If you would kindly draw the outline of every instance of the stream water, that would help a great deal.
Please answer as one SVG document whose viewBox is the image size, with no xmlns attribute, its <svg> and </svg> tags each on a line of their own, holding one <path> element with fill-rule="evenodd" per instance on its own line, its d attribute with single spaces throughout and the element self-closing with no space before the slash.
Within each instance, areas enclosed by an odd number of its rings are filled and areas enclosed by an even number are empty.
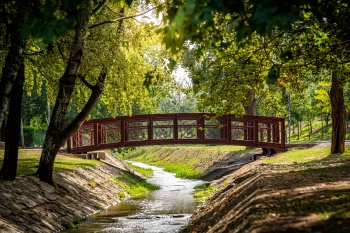
<svg viewBox="0 0 350 233">
<path fill-rule="evenodd" d="M 178 232 L 188 221 L 190 217 L 198 207 L 199 202 L 193 199 L 193 187 L 203 182 L 201 181 L 176 178 L 174 174 L 166 172 L 163 169 L 151 166 L 138 162 L 133 162 L 134 165 L 147 168 L 153 168 L 154 176 L 148 180 L 148 182 L 159 185 L 161 189 L 153 191 L 142 197 L 126 199 L 115 205 L 95 215 L 89 217 L 85 223 L 76 228 L 72 228 L 63 232 L 106 232 L 117 233 L 121 232 L 136 233 L 165 233 Z"/>
</svg>

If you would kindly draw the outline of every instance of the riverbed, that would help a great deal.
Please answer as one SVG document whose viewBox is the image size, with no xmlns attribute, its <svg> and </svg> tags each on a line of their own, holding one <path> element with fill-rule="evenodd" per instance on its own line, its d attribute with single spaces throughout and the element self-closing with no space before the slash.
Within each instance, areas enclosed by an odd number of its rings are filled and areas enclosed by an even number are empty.
<svg viewBox="0 0 350 233">
<path fill-rule="evenodd" d="M 186 225 L 190 217 L 198 207 L 199 201 L 194 200 L 192 196 L 194 191 L 193 187 L 202 183 L 202 181 L 177 178 L 174 174 L 166 172 L 161 168 L 147 165 L 140 162 L 133 162 L 134 165 L 147 168 L 153 168 L 154 176 L 147 181 L 160 186 L 159 190 L 153 191 L 144 196 L 131 198 L 124 200 L 117 204 L 90 217 L 82 224 L 78 227 L 63 231 L 64 232 L 109 232 L 117 233 L 121 232 L 136 233 L 163 233 L 178 232 L 182 227 Z"/>
</svg>

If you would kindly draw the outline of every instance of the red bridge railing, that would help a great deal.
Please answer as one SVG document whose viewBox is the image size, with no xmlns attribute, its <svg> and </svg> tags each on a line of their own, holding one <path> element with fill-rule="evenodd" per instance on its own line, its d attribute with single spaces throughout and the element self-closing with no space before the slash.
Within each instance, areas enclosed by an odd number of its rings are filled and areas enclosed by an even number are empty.
<svg viewBox="0 0 350 233">
<path fill-rule="evenodd" d="M 242 117 L 236 117 L 230 114 L 221 116 L 212 121 L 211 119 L 216 114 L 194 113 L 181 113 L 177 114 L 163 114 L 137 115 L 129 117 L 104 118 L 86 121 L 72 137 L 67 142 L 67 151 L 70 153 L 83 153 L 91 151 L 115 148 L 138 146 L 153 145 L 190 144 L 206 144 L 229 145 L 236 145 L 274 149 L 276 152 L 285 150 L 285 123 L 283 118 L 260 116 L 243 115 Z"/>
</svg>

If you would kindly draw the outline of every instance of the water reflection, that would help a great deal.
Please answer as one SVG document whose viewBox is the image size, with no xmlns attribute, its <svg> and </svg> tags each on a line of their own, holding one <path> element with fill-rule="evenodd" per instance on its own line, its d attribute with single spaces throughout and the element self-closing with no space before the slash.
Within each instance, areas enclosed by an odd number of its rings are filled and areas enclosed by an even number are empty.
<svg viewBox="0 0 350 233">
<path fill-rule="evenodd" d="M 153 169 L 154 175 L 148 182 L 159 185 L 161 190 L 153 191 L 142 197 L 125 200 L 91 217 L 83 224 L 77 228 L 64 231 L 65 232 L 108 232 L 112 233 L 117 232 L 150 233 L 165 233 L 176 232 L 187 223 L 190 217 L 196 209 L 199 203 L 193 199 L 192 195 L 193 191 L 193 187 L 201 183 L 201 181 L 191 180 L 176 178 L 174 174 L 162 171 L 163 169 L 151 166 L 138 162 L 133 162 L 134 165 Z"/>
</svg>

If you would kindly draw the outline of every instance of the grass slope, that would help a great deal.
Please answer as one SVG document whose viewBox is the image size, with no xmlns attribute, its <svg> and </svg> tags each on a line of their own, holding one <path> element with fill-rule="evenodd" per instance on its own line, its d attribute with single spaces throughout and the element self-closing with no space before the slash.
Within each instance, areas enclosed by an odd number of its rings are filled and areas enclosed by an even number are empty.
<svg viewBox="0 0 350 233">
<path fill-rule="evenodd" d="M 17 171 L 17 175 L 30 175 L 35 173 L 37 169 L 39 163 L 40 157 L 40 150 L 19 150 L 18 164 Z M 57 155 L 54 166 L 54 170 L 61 169 L 72 170 L 76 167 L 86 167 L 98 165 L 103 164 L 96 160 L 87 160 Z M 0 166 L 2 166 L 3 161 L 4 151 L 0 149 Z"/>
<path fill-rule="evenodd" d="M 205 169 L 209 167 L 213 162 L 222 158 L 229 152 L 243 150 L 245 147 L 233 146 L 218 146 L 193 145 L 189 146 L 159 146 L 141 147 L 123 154 L 118 154 L 122 159 L 126 159 L 144 162 L 151 165 L 163 167 L 165 171 L 175 173 L 177 177 L 195 179 L 201 177 Z"/>
</svg>

